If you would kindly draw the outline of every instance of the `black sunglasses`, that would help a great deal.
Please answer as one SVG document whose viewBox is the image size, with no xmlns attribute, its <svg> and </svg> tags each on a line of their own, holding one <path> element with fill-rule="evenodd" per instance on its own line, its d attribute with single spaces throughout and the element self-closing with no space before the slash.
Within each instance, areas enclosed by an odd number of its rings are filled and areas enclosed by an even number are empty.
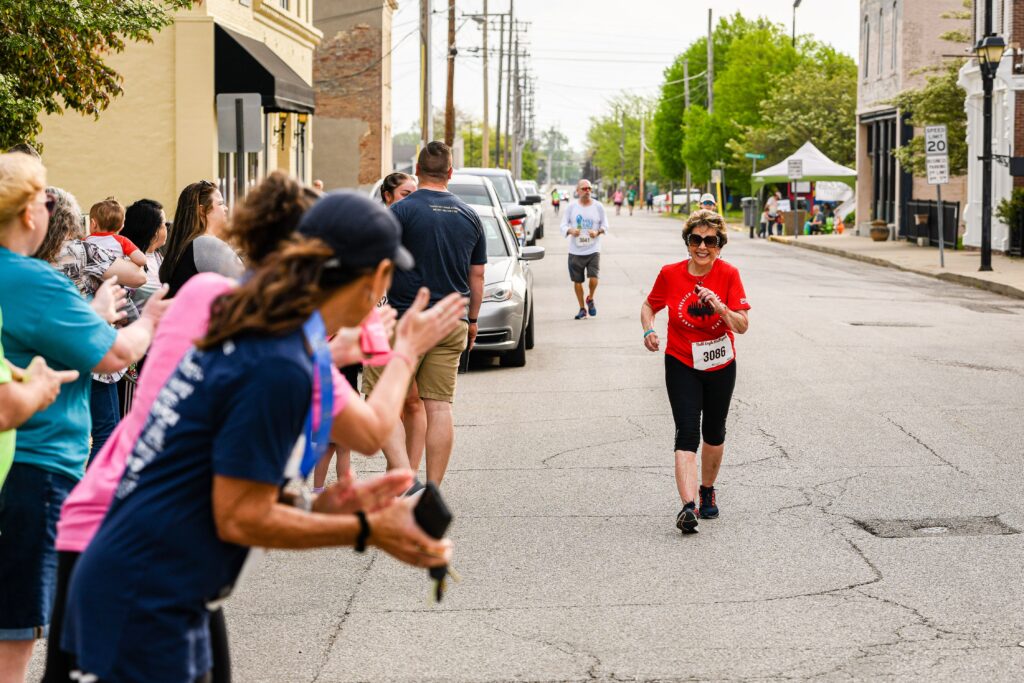
<svg viewBox="0 0 1024 683">
<path fill-rule="evenodd" d="M 696 234 L 691 233 L 688 237 L 687 240 L 688 245 L 692 247 L 699 247 L 702 243 L 708 247 L 715 248 L 719 247 L 720 240 L 718 235 L 701 236 Z"/>
</svg>

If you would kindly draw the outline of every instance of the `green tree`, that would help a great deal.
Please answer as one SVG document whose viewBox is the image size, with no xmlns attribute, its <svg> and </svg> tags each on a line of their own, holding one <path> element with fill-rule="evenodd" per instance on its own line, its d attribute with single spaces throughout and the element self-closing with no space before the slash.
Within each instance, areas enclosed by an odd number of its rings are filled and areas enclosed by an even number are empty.
<svg viewBox="0 0 1024 683">
<path fill-rule="evenodd" d="M 634 95 L 622 94 L 612 100 L 609 111 L 600 116 L 591 117 L 591 124 L 587 135 L 588 155 L 593 165 L 600 169 L 606 180 L 623 180 L 630 184 L 639 183 L 640 143 L 641 116 L 648 115 L 646 134 L 653 137 L 655 127 L 648 112 L 653 108 L 650 100 Z M 647 180 L 656 181 L 660 180 L 659 169 L 651 163 L 653 155 L 648 155 L 645 170 Z"/>
<path fill-rule="evenodd" d="M 5 148 L 19 142 L 35 142 L 41 128 L 39 113 L 59 113 L 67 109 L 97 117 L 122 91 L 122 77 L 105 62 L 108 55 L 123 52 L 127 41 L 152 42 L 152 35 L 172 23 L 174 11 L 191 7 L 196 0 L 81 0 L 69 2 L 42 2 L 38 0 L 4 0 L 0 5 L 0 64 L 4 65 L 0 83 L 0 147 Z"/>
<path fill-rule="evenodd" d="M 703 37 L 693 42 L 664 72 L 665 80 L 653 119 L 654 132 L 651 139 L 660 172 L 664 177 L 678 180 L 683 178 L 685 172 L 682 154 L 684 133 L 683 124 L 685 103 L 684 60 L 689 62 L 691 105 L 707 107 L 706 79 L 699 76 L 707 70 L 707 38 Z M 715 62 L 716 80 L 728 70 L 731 61 L 730 49 L 733 44 L 745 40 L 748 35 L 760 31 L 780 30 L 764 17 L 750 20 L 737 13 L 720 19 L 712 34 Z M 720 92 L 715 86 L 716 110 L 719 106 Z"/>
<path fill-rule="evenodd" d="M 733 164 L 748 167 L 750 162 L 743 155 L 748 152 L 766 154 L 766 165 L 776 164 L 808 141 L 812 142 L 826 155 L 838 163 L 849 166 L 855 163 L 857 67 L 852 59 L 829 46 L 811 45 L 794 71 L 774 80 L 767 96 L 757 107 L 764 113 L 760 124 L 746 126 L 742 134 L 728 143 Z"/>
</svg>

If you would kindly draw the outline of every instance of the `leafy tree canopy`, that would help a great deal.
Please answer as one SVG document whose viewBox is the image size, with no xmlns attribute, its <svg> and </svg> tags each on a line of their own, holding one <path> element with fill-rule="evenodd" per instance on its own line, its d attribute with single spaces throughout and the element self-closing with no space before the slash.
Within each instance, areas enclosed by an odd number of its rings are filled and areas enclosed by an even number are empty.
<svg viewBox="0 0 1024 683">
<path fill-rule="evenodd" d="M 759 124 L 745 127 L 742 134 L 728 142 L 733 164 L 749 166 L 749 161 L 743 156 L 747 152 L 766 154 L 765 166 L 779 162 L 809 140 L 831 159 L 842 165 L 853 166 L 855 162 L 856 90 L 857 68 L 852 59 L 828 46 L 817 45 L 804 57 L 793 71 L 775 80 L 767 96 L 759 106 L 764 115 Z"/>
<path fill-rule="evenodd" d="M 68 109 L 97 117 L 122 91 L 121 76 L 105 62 L 108 55 L 123 52 L 128 41 L 152 42 L 152 35 L 172 23 L 174 11 L 190 8 L 196 0 L 80 0 L 65 2 L 30 0 L 4 0 L 0 5 L 0 64 L 4 65 L 0 79 L 0 147 L 5 148 L 20 142 L 35 142 L 41 128 L 39 113 L 58 113 Z"/>
</svg>

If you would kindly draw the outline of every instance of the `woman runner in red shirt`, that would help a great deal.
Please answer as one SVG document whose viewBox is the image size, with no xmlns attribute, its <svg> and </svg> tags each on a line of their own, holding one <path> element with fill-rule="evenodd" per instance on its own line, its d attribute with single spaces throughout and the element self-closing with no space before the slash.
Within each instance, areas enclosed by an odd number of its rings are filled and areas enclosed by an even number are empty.
<svg viewBox="0 0 1024 683">
<path fill-rule="evenodd" d="M 710 520 L 718 517 L 714 485 L 723 458 L 726 420 L 736 377 L 734 334 L 747 332 L 749 306 L 737 268 L 720 259 L 721 248 L 728 242 L 723 218 L 713 211 L 699 210 L 689 216 L 682 234 L 689 251 L 689 259 L 664 266 L 641 310 L 645 347 L 652 352 L 660 350 L 660 340 L 653 327 L 654 316 L 663 308 L 669 308 L 668 339 L 665 358 L 666 384 L 675 424 L 675 474 L 678 491 L 684 506 L 676 518 L 676 525 L 684 534 L 696 532 L 697 516 Z M 700 486 L 698 491 L 696 451 L 702 437 Z M 695 509 L 698 492 L 700 497 L 699 509 Z"/>
</svg>

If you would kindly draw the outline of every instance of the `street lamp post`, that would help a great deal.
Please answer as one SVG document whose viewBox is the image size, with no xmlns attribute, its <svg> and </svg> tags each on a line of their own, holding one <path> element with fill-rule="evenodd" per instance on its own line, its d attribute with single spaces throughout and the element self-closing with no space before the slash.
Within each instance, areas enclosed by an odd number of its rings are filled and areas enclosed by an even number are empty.
<svg viewBox="0 0 1024 683">
<path fill-rule="evenodd" d="M 979 158 L 982 162 L 981 265 L 979 271 L 992 271 L 991 258 L 992 181 L 991 177 L 992 163 L 992 97 L 994 80 L 1007 45 L 1001 36 L 990 34 L 983 37 L 975 46 L 974 51 L 979 63 L 983 88 L 983 111 L 982 154 Z"/>
<path fill-rule="evenodd" d="M 796 37 L 796 10 L 800 5 L 802 0 L 794 0 L 793 7 L 792 32 L 792 44 L 795 49 Z"/>
</svg>

